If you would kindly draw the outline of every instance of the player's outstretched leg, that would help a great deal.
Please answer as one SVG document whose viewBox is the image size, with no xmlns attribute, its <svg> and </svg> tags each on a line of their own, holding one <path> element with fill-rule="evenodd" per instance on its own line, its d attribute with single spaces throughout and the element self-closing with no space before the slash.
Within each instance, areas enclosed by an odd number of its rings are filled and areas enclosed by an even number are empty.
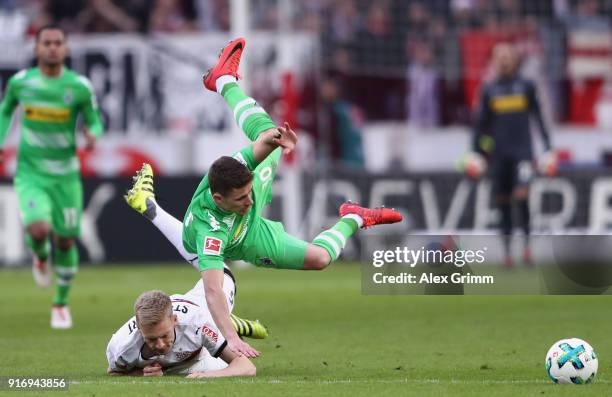
<svg viewBox="0 0 612 397">
<path fill-rule="evenodd" d="M 268 337 L 268 331 L 266 327 L 257 320 L 252 320 L 244 319 L 239 317 L 234 314 L 230 314 L 230 318 L 233 325 L 235 329 L 239 336 L 244 337 L 249 337 L 255 339 L 264 339 Z"/>
<path fill-rule="evenodd" d="M 185 250 L 182 241 L 182 223 L 159 206 L 155 200 L 154 185 L 154 177 L 153 170 L 150 164 L 144 163 L 142 167 L 133 178 L 133 184 L 124 197 L 129 206 L 141 214 L 153 223 L 175 247 L 184 259 L 191 263 L 198 270 L 197 259 L 197 255 L 189 253 Z"/>
<path fill-rule="evenodd" d="M 221 52 L 217 64 L 207 71 L 203 78 L 204 86 L 209 90 L 217 92 L 222 95 L 234 115 L 235 121 L 251 141 L 255 141 L 259 135 L 263 132 L 276 127 L 273 121 L 263 108 L 259 106 L 255 100 L 244 93 L 237 83 L 239 77 L 238 70 L 242 54 L 246 44 L 244 38 L 239 38 L 230 42 Z"/>
<path fill-rule="evenodd" d="M 54 297 L 51 312 L 51 327 L 55 329 L 67 329 L 72 328 L 73 323 L 71 313 L 69 307 L 69 296 L 74 278 L 78 270 L 79 258 L 78 250 L 74 238 L 57 236 L 55 240 L 54 259 L 54 270 L 56 278 L 56 293 Z"/>
<path fill-rule="evenodd" d="M 366 208 L 349 201 L 342 204 L 339 209 L 339 214 L 342 218 L 332 228 L 324 231 L 314 238 L 312 244 L 308 247 L 304 265 L 304 269 L 314 269 L 319 270 L 325 267 L 330 263 L 337 260 L 345 246 L 347 239 L 353 235 L 360 228 L 368 228 L 376 225 L 396 223 L 402 221 L 402 215 L 396 210 L 383 207 L 377 208 Z M 324 249 L 326 255 L 321 255 L 320 247 Z"/>
</svg>

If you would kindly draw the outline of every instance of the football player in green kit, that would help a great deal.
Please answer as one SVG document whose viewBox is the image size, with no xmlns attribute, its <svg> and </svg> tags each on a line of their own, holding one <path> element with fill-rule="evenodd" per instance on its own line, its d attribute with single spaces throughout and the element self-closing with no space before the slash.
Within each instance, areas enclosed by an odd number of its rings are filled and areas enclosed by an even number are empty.
<svg viewBox="0 0 612 397">
<path fill-rule="evenodd" d="M 20 139 L 14 184 L 19 203 L 21 216 L 26 229 L 26 243 L 34 253 L 33 273 L 36 283 L 42 287 L 48 287 L 51 282 L 50 257 L 52 236 L 54 245 L 52 262 L 56 280 L 56 291 L 51 312 L 51 327 L 58 329 L 72 328 L 72 320 L 68 304 L 68 298 L 73 278 L 78 268 L 79 259 L 75 239 L 79 236 L 83 199 L 79 160 L 76 153 L 76 127 L 78 115 L 82 115 L 86 129 L 87 149 L 93 149 L 96 140 L 103 132 L 103 126 L 100 118 L 94 93 L 90 81 L 63 65 L 68 52 L 65 32 L 56 26 L 47 26 L 40 29 L 36 37 L 35 47 L 37 66 L 17 73 L 9 79 L 0 107 L 0 148 L 9 129 L 15 107 L 21 105 L 20 126 Z M 0 149 L 0 162 L 3 154 Z"/>
<path fill-rule="evenodd" d="M 189 261 L 200 269 L 204 285 L 206 303 L 216 324 L 226 339 L 228 348 L 237 354 L 255 358 L 260 353 L 240 338 L 232 325 L 229 311 L 223 293 L 224 260 L 245 260 L 257 266 L 284 269 L 321 270 L 337 259 L 349 238 L 359 228 L 402 221 L 402 215 L 393 209 L 383 208 L 370 209 L 348 202 L 340 206 L 340 219 L 333 227 L 322 232 L 309 243 L 287 234 L 282 224 L 261 217 L 262 210 L 272 199 L 272 184 L 282 152 L 292 152 L 297 142 L 297 137 L 287 122 L 277 128 L 265 110 L 243 92 L 237 83 L 240 59 L 245 46 L 245 40 L 240 38 L 229 43 L 221 52 L 218 62 L 204 77 L 205 88 L 220 93 L 232 111 L 239 126 L 253 143 L 230 157 L 224 156 L 216 160 L 198 187 L 187 210 L 181 227 L 180 222 L 163 210 L 155 201 L 152 170 L 146 163 L 135 178 L 134 186 L 126 196 L 129 205 L 152 221 Z"/>
</svg>

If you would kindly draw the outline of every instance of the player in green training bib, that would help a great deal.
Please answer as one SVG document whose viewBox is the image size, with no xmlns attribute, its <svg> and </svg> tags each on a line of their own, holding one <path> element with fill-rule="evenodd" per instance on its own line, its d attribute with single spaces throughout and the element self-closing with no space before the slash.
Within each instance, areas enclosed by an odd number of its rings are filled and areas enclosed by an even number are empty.
<svg viewBox="0 0 612 397">
<path fill-rule="evenodd" d="M 339 257 L 347 239 L 359 228 L 402 221 L 401 213 L 385 208 L 369 209 L 347 202 L 340 207 L 340 220 L 330 229 L 323 231 L 310 243 L 287 234 L 282 224 L 261 217 L 263 208 L 272 201 L 271 188 L 282 152 L 291 153 L 297 142 L 297 137 L 288 124 L 277 128 L 266 112 L 251 98 L 245 95 L 237 83 L 239 62 L 245 45 L 244 39 L 236 39 L 223 49 L 218 62 L 204 77 L 205 87 L 222 95 L 232 111 L 237 123 L 253 143 L 231 156 L 224 156 L 216 160 L 197 188 L 183 220 L 182 237 L 178 235 L 177 220 L 168 214 L 155 202 L 151 169 L 146 164 L 137 176 L 135 184 L 126 197 L 129 205 L 152 221 L 189 261 L 198 265 L 204 284 L 206 302 L 215 322 L 225 337 L 230 350 L 248 357 L 256 357 L 260 353 L 239 338 L 231 323 L 229 311 L 223 295 L 224 260 L 244 260 L 259 266 L 283 269 L 322 270 Z"/>
<path fill-rule="evenodd" d="M 37 67 L 20 71 L 9 79 L 0 108 L 0 149 L 10 128 L 13 112 L 17 106 L 21 106 L 20 123 L 20 139 L 14 183 L 19 202 L 20 211 L 26 230 L 26 243 L 34 253 L 33 274 L 38 286 L 47 287 L 51 282 L 51 272 L 49 265 L 51 234 L 54 239 L 53 262 L 57 285 L 51 313 L 51 327 L 56 328 L 71 328 L 72 321 L 68 305 L 68 296 L 79 261 L 75 239 L 79 236 L 83 197 L 79 162 L 76 152 L 76 139 L 75 132 L 78 116 L 82 114 L 87 130 L 87 148 L 92 149 L 97 138 L 104 132 L 94 93 L 89 80 L 64 66 L 67 50 L 65 33 L 58 27 L 48 26 L 40 29 L 36 37 L 35 49 L 38 63 Z"/>
</svg>

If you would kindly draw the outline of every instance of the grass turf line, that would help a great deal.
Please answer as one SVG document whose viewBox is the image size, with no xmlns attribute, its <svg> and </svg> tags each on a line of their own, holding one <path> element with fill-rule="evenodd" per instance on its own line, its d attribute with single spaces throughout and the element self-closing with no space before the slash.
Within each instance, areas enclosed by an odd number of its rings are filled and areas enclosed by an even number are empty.
<svg viewBox="0 0 612 397">
<path fill-rule="evenodd" d="M 251 341 L 264 355 L 255 361 L 258 368 L 257 378 L 225 379 L 192 382 L 177 376 L 154 379 L 108 377 L 104 373 L 106 368 L 105 349 L 111 334 L 130 316 L 133 301 L 145 289 L 162 289 L 169 293 L 188 292 L 200 275 L 182 263 L 163 266 L 138 266 L 126 265 L 83 267 L 77 277 L 71 302 L 75 328 L 67 331 L 52 331 L 48 325 L 52 290 L 39 290 L 34 285 L 28 269 L 0 271 L 0 315 L 3 325 L 0 329 L 0 376 L 65 376 L 74 381 L 66 395 L 102 396 L 111 395 L 209 396 L 218 395 L 262 396 L 279 395 L 401 395 L 438 396 L 573 395 L 587 392 L 591 395 L 610 395 L 612 387 L 610 375 L 612 342 L 609 337 L 612 321 L 608 314 L 612 298 L 603 296 L 362 296 L 359 266 L 337 264 L 323 272 L 299 272 L 252 269 L 236 271 L 238 290 L 235 313 L 248 318 L 258 318 L 270 327 L 271 337 L 263 341 Z M 545 352 L 555 340 L 571 336 L 582 337 L 593 345 L 600 356 L 599 371 L 595 384 L 581 387 L 555 385 L 548 381 L 543 365 Z M 50 395 L 46 391 L 19 395 Z"/>
</svg>

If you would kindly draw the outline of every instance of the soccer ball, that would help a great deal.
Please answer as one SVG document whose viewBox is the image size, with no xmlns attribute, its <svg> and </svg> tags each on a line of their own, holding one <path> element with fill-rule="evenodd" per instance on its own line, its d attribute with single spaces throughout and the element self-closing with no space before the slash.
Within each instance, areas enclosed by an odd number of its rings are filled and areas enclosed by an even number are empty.
<svg viewBox="0 0 612 397">
<path fill-rule="evenodd" d="M 545 176 L 549 177 L 553 177 L 557 174 L 558 168 L 558 161 L 556 153 L 551 151 L 545 153 L 538 159 L 537 164 L 540 173 Z"/>
<path fill-rule="evenodd" d="M 564 384 L 583 384 L 592 382 L 596 375 L 598 367 L 598 359 L 596 354 L 591 345 L 585 341 L 577 338 L 570 338 L 568 339 L 563 339 L 553 344 L 546 356 L 545 365 L 548 375 L 553 382 Z"/>
<path fill-rule="evenodd" d="M 474 180 L 478 180 L 486 171 L 487 167 L 487 163 L 484 157 L 478 153 L 474 152 L 469 152 L 464 155 L 461 162 L 460 167 L 465 174 L 470 178 Z"/>
</svg>

